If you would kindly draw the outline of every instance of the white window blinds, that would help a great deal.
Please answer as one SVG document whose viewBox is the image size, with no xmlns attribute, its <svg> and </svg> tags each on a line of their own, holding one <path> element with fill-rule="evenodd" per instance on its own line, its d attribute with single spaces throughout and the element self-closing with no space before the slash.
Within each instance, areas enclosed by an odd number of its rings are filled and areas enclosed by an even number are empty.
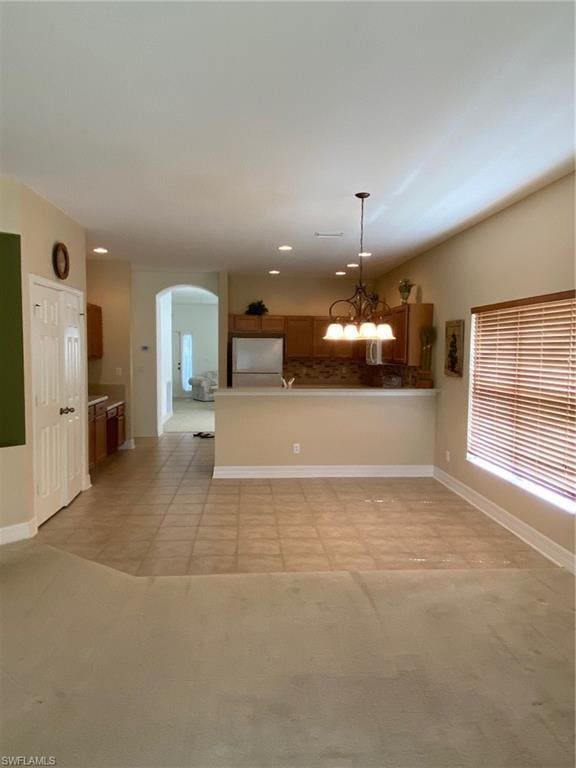
<svg viewBox="0 0 576 768">
<path fill-rule="evenodd" d="M 510 479 L 526 481 L 524 486 L 557 503 L 574 511 L 576 498 L 576 303 L 574 290 L 520 301 L 472 309 L 473 324 L 468 442 L 468 458 Z"/>
</svg>

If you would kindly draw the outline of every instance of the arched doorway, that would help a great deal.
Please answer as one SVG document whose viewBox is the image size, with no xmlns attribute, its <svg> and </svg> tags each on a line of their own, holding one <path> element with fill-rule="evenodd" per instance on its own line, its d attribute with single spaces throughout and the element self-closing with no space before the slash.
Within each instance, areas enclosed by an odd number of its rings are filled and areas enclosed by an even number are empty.
<svg viewBox="0 0 576 768">
<path fill-rule="evenodd" d="M 157 406 L 157 432 L 214 432 L 213 388 L 218 381 L 218 296 L 207 288 L 186 284 L 179 284 L 164 289 L 156 294 Z"/>
</svg>

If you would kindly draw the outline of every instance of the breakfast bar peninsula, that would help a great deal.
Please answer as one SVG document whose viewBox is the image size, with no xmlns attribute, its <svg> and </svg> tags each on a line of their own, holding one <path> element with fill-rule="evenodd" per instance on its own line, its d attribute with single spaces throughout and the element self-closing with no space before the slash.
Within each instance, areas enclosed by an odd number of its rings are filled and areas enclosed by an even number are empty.
<svg viewBox="0 0 576 768">
<path fill-rule="evenodd" d="M 256 388 L 219 389 L 216 394 L 216 428 L 214 477 L 221 478 L 417 476 L 431 476 L 433 464 L 436 389 L 386 389 L 371 387 L 346 388 L 300 387 L 291 389 L 260 387 Z"/>
</svg>

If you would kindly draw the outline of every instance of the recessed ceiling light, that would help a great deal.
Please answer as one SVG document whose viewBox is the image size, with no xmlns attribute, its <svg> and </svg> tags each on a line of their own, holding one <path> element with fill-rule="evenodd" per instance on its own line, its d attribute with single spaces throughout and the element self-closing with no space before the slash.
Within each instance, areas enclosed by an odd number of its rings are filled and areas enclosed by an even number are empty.
<svg viewBox="0 0 576 768">
<path fill-rule="evenodd" d="M 279 252 L 280 251 L 292 251 L 293 249 L 293 247 L 289 245 L 282 245 L 278 247 Z"/>
<path fill-rule="evenodd" d="M 358 268 L 359 266 L 359 264 L 357 263 L 350 263 L 346 265 L 349 268 Z"/>
<path fill-rule="evenodd" d="M 109 250 L 103 247 L 97 247 L 93 249 L 94 254 L 95 253 L 102 254 L 107 254 Z"/>
<path fill-rule="evenodd" d="M 335 275 L 339 276 L 343 276 L 347 274 L 345 273 L 347 272 L 339 270 L 341 271 L 335 271 Z"/>
<path fill-rule="evenodd" d="M 280 271 L 278 270 L 272 269 L 274 270 L 269 270 L 268 274 L 269 273 L 271 275 L 276 275 L 280 274 Z"/>
<path fill-rule="evenodd" d="M 368 257 L 372 256 L 372 253 L 370 252 L 366 252 L 364 251 L 357 254 L 361 257 Z"/>
</svg>

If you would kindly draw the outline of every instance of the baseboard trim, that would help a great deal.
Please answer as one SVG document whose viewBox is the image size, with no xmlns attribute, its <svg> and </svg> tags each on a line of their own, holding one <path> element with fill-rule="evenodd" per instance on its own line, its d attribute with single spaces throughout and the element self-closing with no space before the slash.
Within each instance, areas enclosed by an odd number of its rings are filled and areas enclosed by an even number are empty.
<svg viewBox="0 0 576 768">
<path fill-rule="evenodd" d="M 433 465 L 287 465 L 243 466 L 227 466 L 221 465 L 214 467 L 213 475 L 214 479 L 230 479 L 319 478 L 350 477 L 429 477 L 433 476 Z"/>
<path fill-rule="evenodd" d="M 34 537 L 36 534 L 38 529 L 35 519 L 27 522 L 8 526 L 0 527 L 0 545 L 12 543 Z"/>
<path fill-rule="evenodd" d="M 123 444 L 119 446 L 118 450 L 126 450 L 135 449 L 135 443 L 134 438 L 128 438 Z"/>
<path fill-rule="evenodd" d="M 437 480 L 495 521 L 514 534 L 554 563 L 564 568 L 572 573 L 576 573 L 576 558 L 572 553 L 531 526 L 516 517 L 492 501 L 439 468 L 435 466 L 433 474 Z"/>
</svg>

